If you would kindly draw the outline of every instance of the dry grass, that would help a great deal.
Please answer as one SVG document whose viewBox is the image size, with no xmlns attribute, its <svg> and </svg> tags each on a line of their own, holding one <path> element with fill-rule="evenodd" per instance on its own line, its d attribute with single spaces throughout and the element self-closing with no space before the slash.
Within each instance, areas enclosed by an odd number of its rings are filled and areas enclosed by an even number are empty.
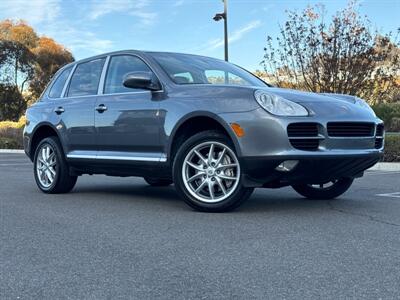
<svg viewBox="0 0 400 300">
<path fill-rule="evenodd" d="M 386 135 L 385 140 L 385 148 L 384 161 L 387 162 L 400 162 L 400 135 Z"/>
<path fill-rule="evenodd" d="M 23 143 L 22 136 L 23 130 L 25 123 L 25 117 L 21 117 L 19 121 L 17 122 L 8 121 L 4 121 L 0 122 L 0 149 L 23 149 Z"/>
</svg>

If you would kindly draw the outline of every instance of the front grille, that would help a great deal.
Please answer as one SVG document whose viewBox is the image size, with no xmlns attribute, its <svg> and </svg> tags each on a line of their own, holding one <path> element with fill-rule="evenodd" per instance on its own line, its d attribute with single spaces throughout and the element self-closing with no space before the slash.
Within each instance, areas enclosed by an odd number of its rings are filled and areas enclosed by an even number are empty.
<svg viewBox="0 0 400 300">
<path fill-rule="evenodd" d="M 318 150 L 319 144 L 319 140 L 317 139 L 290 139 L 290 141 L 293 147 L 300 150 L 310 151 L 314 151 Z"/>
<path fill-rule="evenodd" d="M 378 137 L 382 137 L 384 133 L 384 125 L 382 124 L 378 124 L 376 130 L 376 136 Z"/>
<path fill-rule="evenodd" d="M 368 137 L 374 135 L 374 123 L 344 122 L 331 122 L 327 124 L 328 135 L 332 137 Z"/>
<path fill-rule="evenodd" d="M 287 131 L 291 145 L 295 148 L 300 150 L 309 151 L 314 151 L 318 150 L 319 145 L 318 128 L 318 123 L 303 123 L 293 123 L 288 125 Z"/>
<path fill-rule="evenodd" d="M 289 138 L 290 137 L 314 137 L 318 136 L 318 127 L 317 123 L 293 123 L 288 125 L 287 130 Z"/>
</svg>

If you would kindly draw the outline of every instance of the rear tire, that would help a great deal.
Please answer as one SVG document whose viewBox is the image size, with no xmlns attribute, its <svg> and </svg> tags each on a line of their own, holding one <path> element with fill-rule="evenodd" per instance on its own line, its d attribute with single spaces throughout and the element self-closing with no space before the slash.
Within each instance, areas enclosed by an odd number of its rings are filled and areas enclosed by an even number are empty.
<svg viewBox="0 0 400 300">
<path fill-rule="evenodd" d="M 76 184 L 77 176 L 70 176 L 68 163 L 67 163 L 61 146 L 58 139 L 52 136 L 44 139 L 39 143 L 35 151 L 34 158 L 34 175 L 36 183 L 40 190 L 46 193 L 53 194 L 70 192 Z"/>
<path fill-rule="evenodd" d="M 172 180 L 164 179 L 154 178 L 148 177 L 144 177 L 144 180 L 150 185 L 155 187 L 159 187 L 171 185 L 173 182 Z"/>
<path fill-rule="evenodd" d="M 343 194 L 349 189 L 352 184 L 354 179 L 350 178 L 343 178 L 333 182 L 330 186 L 326 187 L 318 187 L 317 188 L 318 184 L 312 185 L 314 184 L 302 184 L 292 185 L 295 191 L 301 195 L 309 199 L 318 200 L 324 200 L 333 199 Z"/>
<path fill-rule="evenodd" d="M 198 211 L 209 212 L 223 212 L 235 209 L 248 199 L 253 192 L 253 188 L 249 188 L 243 187 L 239 161 L 235 152 L 234 147 L 230 139 L 220 132 L 211 130 L 198 133 L 194 135 L 181 145 L 175 157 L 173 167 L 173 177 L 176 189 L 187 204 Z"/>
</svg>

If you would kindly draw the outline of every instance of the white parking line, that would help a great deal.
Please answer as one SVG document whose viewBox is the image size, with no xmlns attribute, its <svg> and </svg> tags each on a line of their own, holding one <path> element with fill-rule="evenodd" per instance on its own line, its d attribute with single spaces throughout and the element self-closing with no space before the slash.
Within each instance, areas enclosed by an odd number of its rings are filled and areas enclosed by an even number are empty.
<svg viewBox="0 0 400 300">
<path fill-rule="evenodd" d="M 387 197 L 400 198 L 400 192 L 396 192 L 392 193 L 378 194 L 375 196 Z"/>
</svg>

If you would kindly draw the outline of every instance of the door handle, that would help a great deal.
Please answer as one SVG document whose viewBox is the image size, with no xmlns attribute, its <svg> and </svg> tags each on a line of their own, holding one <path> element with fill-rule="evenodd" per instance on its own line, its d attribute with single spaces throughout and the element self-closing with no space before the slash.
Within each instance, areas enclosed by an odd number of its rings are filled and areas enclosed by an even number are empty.
<svg viewBox="0 0 400 300">
<path fill-rule="evenodd" d="M 54 110 L 55 113 L 59 115 L 63 113 L 64 112 L 65 112 L 64 108 L 60 106 L 58 107 Z"/>
<path fill-rule="evenodd" d="M 101 104 L 96 107 L 96 111 L 99 111 L 97 112 L 102 113 L 107 110 L 107 107 L 103 104 Z"/>
</svg>

